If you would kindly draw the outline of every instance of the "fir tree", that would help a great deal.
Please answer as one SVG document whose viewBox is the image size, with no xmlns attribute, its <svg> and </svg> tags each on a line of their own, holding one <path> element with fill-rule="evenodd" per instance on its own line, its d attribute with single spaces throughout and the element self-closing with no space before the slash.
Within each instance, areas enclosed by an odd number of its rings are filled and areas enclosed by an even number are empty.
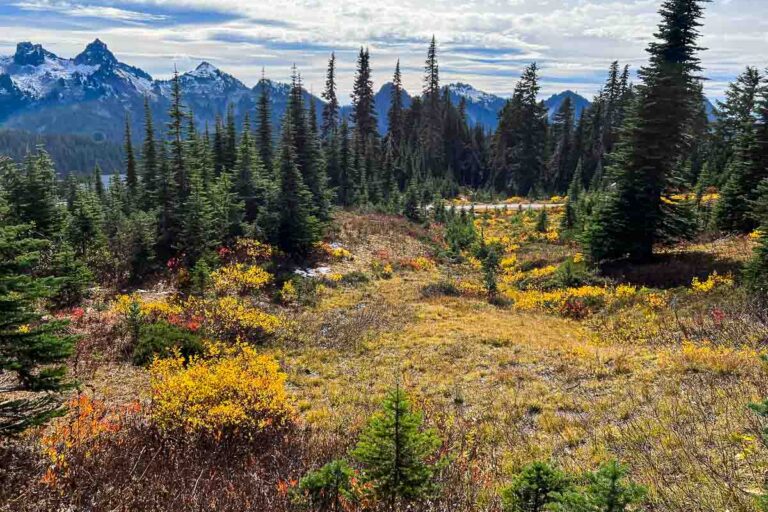
<svg viewBox="0 0 768 512">
<path fill-rule="evenodd" d="M 40 252 L 49 248 L 49 242 L 35 236 L 30 225 L 11 225 L 5 211 L 0 212 L 0 372 L 8 376 L 0 385 L 0 392 L 5 396 L 0 401 L 0 437 L 19 433 L 29 427 L 43 424 L 48 420 L 63 413 L 61 392 L 70 386 L 66 378 L 65 360 L 71 355 L 74 339 L 64 334 L 65 325 L 61 322 L 46 320 L 38 308 L 40 301 L 53 295 L 61 280 L 54 278 L 40 278 L 33 275 L 34 268 L 40 260 Z"/>
<path fill-rule="evenodd" d="M 231 171 L 235 168 L 237 157 L 237 134 L 235 116 L 234 106 L 229 103 L 227 110 L 226 123 L 224 135 L 223 156 L 223 162 L 224 168 Z"/>
<path fill-rule="evenodd" d="M 125 125 L 125 132 L 124 141 L 126 185 L 128 190 L 128 195 L 132 206 L 137 206 L 135 203 L 139 197 L 139 182 L 137 165 L 133 148 L 132 138 L 130 126 L 130 119 L 126 114 Z"/>
<path fill-rule="evenodd" d="M 145 126 L 145 130 L 141 156 L 142 172 L 143 198 L 142 205 L 144 209 L 150 209 L 156 207 L 158 196 L 158 179 L 159 165 L 157 149 L 151 110 L 150 108 L 149 99 L 145 96 L 144 104 Z"/>
<path fill-rule="evenodd" d="M 403 92 L 402 77 L 400 69 L 400 62 L 398 58 L 393 77 L 389 111 L 388 112 L 388 132 L 387 137 L 390 144 L 395 151 L 399 151 L 401 145 L 403 141 L 404 132 L 403 121 Z"/>
<path fill-rule="evenodd" d="M 363 466 L 363 480 L 371 484 L 376 496 L 388 503 L 391 509 L 395 509 L 400 503 L 413 501 L 429 496 L 434 489 L 434 465 L 429 462 L 442 442 L 432 430 L 422 430 L 423 418 L 421 414 L 412 411 L 407 395 L 398 385 L 384 400 L 382 411 L 370 419 L 352 453 L 353 457 Z"/>
<path fill-rule="evenodd" d="M 239 199 L 244 205 L 244 220 L 248 223 L 255 222 L 261 209 L 266 206 L 265 187 L 265 172 L 260 160 L 256 146 L 248 127 L 250 123 L 248 114 L 246 114 L 242 133 L 237 153 L 237 160 L 235 165 L 234 186 Z"/>
<path fill-rule="evenodd" d="M 494 171 L 493 184 L 497 190 L 524 196 L 529 195 L 544 175 L 545 142 L 547 126 L 546 109 L 538 99 L 539 88 L 537 67 L 534 62 L 524 72 L 516 86 L 512 97 L 504 106 L 499 116 L 499 124 L 493 139 L 491 162 Z"/>
<path fill-rule="evenodd" d="M 268 87 L 269 82 L 263 77 L 260 82 L 261 89 L 257 106 L 258 126 L 257 144 L 259 151 L 261 160 L 268 176 L 274 176 L 273 161 L 273 140 L 270 113 L 270 101 Z"/>
<path fill-rule="evenodd" d="M 437 50 L 435 37 L 433 36 L 429 46 L 425 67 L 423 94 L 423 100 L 420 143 L 427 167 L 434 173 L 442 170 L 444 161 L 442 133 L 443 127 L 442 120 L 443 116 L 439 83 L 439 71 L 437 59 Z"/>
<path fill-rule="evenodd" d="M 575 121 L 573 104 L 569 95 L 563 102 L 555 116 L 552 127 L 552 136 L 554 148 L 549 164 L 549 173 L 551 188 L 556 193 L 563 193 L 571 180 L 574 169 L 574 127 Z"/>
<path fill-rule="evenodd" d="M 183 131 L 185 115 L 184 108 L 182 101 L 180 77 L 178 71 L 174 71 L 174 75 L 171 84 L 171 104 L 169 112 L 169 121 L 167 127 L 170 146 L 170 170 L 175 181 L 175 189 L 178 196 L 182 201 L 185 199 L 189 188 L 185 157 L 185 148 Z"/>
<path fill-rule="evenodd" d="M 276 208 L 279 216 L 276 237 L 276 245 L 289 254 L 306 254 L 320 237 L 320 231 L 317 219 L 312 214 L 312 195 L 306 187 L 296 161 L 293 145 L 291 120 L 286 116 L 283 125 L 283 132 L 280 151 L 280 189 L 278 193 Z"/>
<path fill-rule="evenodd" d="M 664 212 L 661 199 L 685 152 L 686 136 L 702 101 L 697 74 L 700 70 L 697 45 L 699 21 L 703 14 L 703 0 L 665 0 L 660 10 L 662 19 L 657 36 L 658 41 L 649 44 L 650 62 L 639 74 L 644 83 L 637 90 L 636 106 L 625 122 L 622 138 L 612 160 L 612 165 L 608 172 L 611 185 L 604 198 L 599 201 L 585 233 L 584 240 L 593 261 L 600 261 L 627 256 L 636 260 L 646 260 L 651 257 L 653 246 L 664 223 Z"/>
<path fill-rule="evenodd" d="M 332 52 L 328 65 L 325 88 L 321 97 L 327 101 L 323 107 L 321 139 L 327 143 L 337 130 L 339 122 L 339 105 L 336 93 L 335 68 L 336 57 Z"/>
<path fill-rule="evenodd" d="M 564 492 L 570 487 L 565 474 L 543 462 L 537 462 L 525 466 L 510 485 L 502 491 L 502 508 L 504 512 L 544 512 L 550 506 L 558 501 L 558 494 Z"/>
<path fill-rule="evenodd" d="M 4 164 L 2 170 L 3 186 L 7 192 L 8 205 L 10 209 L 10 219 L 16 224 L 32 224 L 39 237 L 51 240 L 58 234 L 62 224 L 62 212 L 59 206 L 56 188 L 56 179 L 53 161 L 48 154 L 42 147 L 38 147 L 35 152 L 27 156 L 23 165 L 19 167 L 11 163 Z"/>
</svg>

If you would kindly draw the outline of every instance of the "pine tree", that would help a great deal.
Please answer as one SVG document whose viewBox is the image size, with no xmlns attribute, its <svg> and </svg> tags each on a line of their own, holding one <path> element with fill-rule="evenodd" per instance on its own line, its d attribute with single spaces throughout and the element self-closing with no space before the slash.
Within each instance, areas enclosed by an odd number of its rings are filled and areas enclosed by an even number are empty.
<svg viewBox="0 0 768 512">
<path fill-rule="evenodd" d="M 311 193 L 313 198 L 312 213 L 315 218 L 323 222 L 329 219 L 330 213 L 329 197 L 325 167 L 317 138 L 312 128 L 312 124 L 307 118 L 307 113 L 304 107 L 303 90 L 300 77 L 294 67 L 291 92 L 288 106 L 287 115 L 290 121 L 290 131 L 297 164 L 302 175 L 303 183 Z"/>
<path fill-rule="evenodd" d="M 230 173 L 224 171 L 219 177 L 215 178 L 208 193 L 209 197 L 211 214 L 211 232 L 214 239 L 219 240 L 224 244 L 229 244 L 238 236 L 243 234 L 244 205 L 235 192 L 233 183 Z"/>
<path fill-rule="evenodd" d="M 169 121 L 167 127 L 170 145 L 170 170 L 176 183 L 175 186 L 176 192 L 181 201 L 185 200 L 189 190 L 187 171 L 185 159 L 185 148 L 183 132 L 185 113 L 182 101 L 180 77 L 178 71 L 174 71 L 174 75 L 171 84 L 171 105 L 169 111 Z"/>
<path fill-rule="evenodd" d="M 650 62 L 639 74 L 644 83 L 637 90 L 637 99 L 633 110 L 625 122 L 622 138 L 612 160 L 609 171 L 610 189 L 598 203 L 585 233 L 584 242 L 593 261 L 600 261 L 627 256 L 635 260 L 648 260 L 652 255 L 653 246 L 664 223 L 664 211 L 661 198 L 686 152 L 686 136 L 702 101 L 697 74 L 700 70 L 697 41 L 704 0 L 666 0 L 659 9 L 662 19 L 657 36 L 658 41 L 649 44 Z"/>
<path fill-rule="evenodd" d="M 190 189 L 183 205 L 180 236 L 177 242 L 176 249 L 185 256 L 186 262 L 189 268 L 193 267 L 201 257 L 205 255 L 207 251 L 214 249 L 219 242 L 215 237 L 212 229 L 213 221 L 213 212 L 202 178 L 197 171 L 189 175 Z"/>
<path fill-rule="evenodd" d="M 731 154 L 726 170 L 727 179 L 721 190 L 721 196 L 714 211 L 715 223 L 720 230 L 731 232 L 749 232 L 758 225 L 759 220 L 752 217 L 749 210 L 750 203 L 758 198 L 756 194 L 759 184 L 768 174 L 761 157 L 761 145 L 758 139 L 759 130 L 757 120 L 759 115 L 760 99 L 767 89 L 763 76 L 755 68 L 747 68 L 728 89 L 726 102 L 721 105 L 716 131 L 719 136 L 727 137 L 726 143 Z"/>
<path fill-rule="evenodd" d="M 352 103 L 353 107 L 351 117 L 354 124 L 356 151 L 361 153 L 366 143 L 369 138 L 378 136 L 375 108 L 375 101 L 371 76 L 370 59 L 369 50 L 361 47 L 357 62 L 357 67 L 352 94 Z"/>
<path fill-rule="evenodd" d="M 274 176 L 273 159 L 273 140 L 270 113 L 270 101 L 268 87 L 269 82 L 263 77 L 260 82 L 261 89 L 257 106 L 258 124 L 257 144 L 260 154 L 261 161 L 265 168 L 267 176 Z"/>
<path fill-rule="evenodd" d="M 91 174 L 91 187 L 99 199 L 103 201 L 106 194 L 104 184 L 102 180 L 104 175 L 103 171 L 97 162 Z"/>
<path fill-rule="evenodd" d="M 235 168 L 237 157 L 237 134 L 235 116 L 234 106 L 229 103 L 227 110 L 226 123 L 224 136 L 223 159 L 224 168 L 231 171 Z"/>
<path fill-rule="evenodd" d="M 382 411 L 370 419 L 351 455 L 364 467 L 363 480 L 371 485 L 376 495 L 393 509 L 403 502 L 409 502 L 429 496 L 434 490 L 434 465 L 429 462 L 442 442 L 433 430 L 422 430 L 423 418 L 421 414 L 412 411 L 407 395 L 399 386 L 390 392 L 382 404 Z"/>
<path fill-rule="evenodd" d="M 141 156 L 142 170 L 143 199 L 142 206 L 146 210 L 156 207 L 158 196 L 158 178 L 159 166 L 156 142 L 151 111 L 148 97 L 145 97 L 144 104 L 145 126 L 145 130 Z"/>
<path fill-rule="evenodd" d="M 564 192 L 571 180 L 574 169 L 574 127 L 575 121 L 573 104 L 569 96 L 564 100 L 553 121 L 552 130 L 552 138 L 554 145 L 554 150 L 549 162 L 550 189 L 558 194 Z"/>
<path fill-rule="evenodd" d="M 443 127 L 442 120 L 443 116 L 439 82 L 439 71 L 437 59 L 437 50 L 435 37 L 433 35 L 428 51 L 425 66 L 423 93 L 423 102 L 420 141 L 428 170 L 432 171 L 433 175 L 441 171 L 444 164 L 443 143 L 442 135 Z"/>
<path fill-rule="evenodd" d="M 321 138 L 323 142 L 327 143 L 334 134 L 338 128 L 339 120 L 339 104 L 336 93 L 335 69 L 336 57 L 332 52 L 328 65 L 325 88 L 322 97 L 326 102 L 323 108 L 322 116 L 323 120 L 322 125 Z"/>
<path fill-rule="evenodd" d="M 353 167 L 355 160 L 351 143 L 349 126 L 345 118 L 341 124 L 339 135 L 339 170 L 337 182 L 334 184 L 337 188 L 337 201 L 343 206 L 351 206 L 354 201 L 354 177 L 356 173 Z"/>
<path fill-rule="evenodd" d="M 19 167 L 11 163 L 3 164 L 3 186 L 7 193 L 8 206 L 10 207 L 10 219 L 16 224 L 32 224 L 39 237 L 51 240 L 58 234 L 62 226 L 63 213 L 58 204 L 55 170 L 53 162 L 48 154 L 42 147 L 38 147 L 34 153 L 28 155 L 23 165 Z"/>
<path fill-rule="evenodd" d="M 130 126 L 130 119 L 126 114 L 125 125 L 124 145 L 125 159 L 125 167 L 126 183 L 129 198 L 132 207 L 137 206 L 136 202 L 139 197 L 139 183 L 137 165 L 133 148 L 132 138 Z"/>
<path fill-rule="evenodd" d="M 284 251 L 290 254 L 306 254 L 320 237 L 320 231 L 317 219 L 312 214 L 312 194 L 306 187 L 296 161 L 293 145 L 292 135 L 293 129 L 290 119 L 287 115 L 283 122 L 283 131 L 280 156 L 280 189 L 278 193 L 276 208 L 279 216 L 275 243 Z"/>
<path fill-rule="evenodd" d="M 248 223 L 255 222 L 262 208 L 266 207 L 265 171 L 260 160 L 256 146 L 249 128 L 250 123 L 249 116 L 246 114 L 242 133 L 237 153 L 237 160 L 235 165 L 234 188 L 240 201 L 244 203 L 244 220 Z"/>
<path fill-rule="evenodd" d="M 42 278 L 33 276 L 34 267 L 40 260 L 40 253 L 50 246 L 49 242 L 35 236 L 31 226 L 9 224 L 6 211 L 0 211 L 0 372 L 8 376 L 0 385 L 0 392 L 5 396 L 0 401 L 0 436 L 7 436 L 19 433 L 29 427 L 39 425 L 63 413 L 61 392 L 71 387 L 66 378 L 65 360 L 71 355 L 74 339 L 64 334 L 65 323 L 45 319 L 38 307 L 40 300 L 52 296 L 62 280 L 54 278 Z M 6 209 L 0 205 L 0 210 Z"/>
<path fill-rule="evenodd" d="M 566 475 L 560 471 L 543 462 L 535 462 L 524 467 L 511 484 L 502 491 L 502 508 L 504 512 L 543 512 L 558 500 L 558 494 L 568 490 L 569 484 Z"/>
<path fill-rule="evenodd" d="M 512 97 L 504 106 L 499 116 L 499 124 L 493 138 L 491 161 L 494 173 L 493 184 L 496 190 L 523 196 L 528 196 L 541 181 L 544 174 L 545 146 L 547 123 L 547 110 L 538 99 L 539 88 L 537 64 L 533 62 L 524 72 L 516 86 Z"/>
<path fill-rule="evenodd" d="M 394 73 L 392 85 L 392 89 L 388 114 L 388 131 L 387 138 L 394 151 L 399 152 L 404 137 L 403 116 L 403 92 L 402 77 L 400 69 L 400 61 L 398 59 Z"/>
<path fill-rule="evenodd" d="M 77 189 L 71 208 L 66 231 L 68 241 L 74 247 L 76 256 L 82 258 L 86 253 L 88 249 L 94 247 L 103 235 L 102 233 L 103 211 L 98 196 L 93 192 L 89 190 Z"/>
</svg>

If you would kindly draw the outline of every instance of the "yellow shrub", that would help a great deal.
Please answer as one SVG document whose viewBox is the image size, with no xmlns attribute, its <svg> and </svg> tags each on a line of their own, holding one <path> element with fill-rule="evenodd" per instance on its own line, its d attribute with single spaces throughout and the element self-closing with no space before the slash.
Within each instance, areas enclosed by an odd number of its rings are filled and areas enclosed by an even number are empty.
<svg viewBox="0 0 768 512">
<path fill-rule="evenodd" d="M 122 315 L 127 315 L 133 303 L 138 303 L 141 315 L 154 318 L 166 318 L 175 315 L 181 315 L 184 309 L 178 304 L 173 304 L 164 299 L 146 300 L 137 294 L 128 295 L 124 294 L 118 296 L 112 306 L 111 310 L 116 313 Z"/>
<path fill-rule="evenodd" d="M 205 357 L 193 358 L 185 365 L 184 358 L 179 355 L 169 358 L 155 360 L 150 368 L 150 378 L 152 397 L 152 418 L 162 428 L 204 433 L 219 436 L 229 433 L 258 434 L 268 429 L 282 427 L 290 421 L 293 411 L 285 386 L 286 375 L 280 371 L 277 361 L 272 356 L 260 355 L 251 347 L 243 344 L 232 347 L 212 346 Z"/>
<path fill-rule="evenodd" d="M 687 372 L 706 372 L 725 375 L 739 375 L 754 367 L 759 355 L 756 350 L 718 346 L 713 345 L 707 342 L 694 343 L 690 341 L 685 341 L 680 349 L 666 352 L 660 354 L 659 361 L 660 366 L 668 370 Z"/>
<path fill-rule="evenodd" d="M 728 287 L 733 286 L 734 282 L 731 276 L 720 276 L 716 271 L 711 274 L 708 277 L 705 281 L 700 281 L 697 277 L 693 278 L 691 285 L 692 289 L 695 293 L 708 293 L 717 287 Z"/>
<path fill-rule="evenodd" d="M 186 304 L 186 313 L 201 319 L 205 326 L 207 333 L 214 338 L 220 338 L 224 337 L 232 339 L 241 338 L 248 340 L 266 334 L 273 334 L 278 327 L 280 323 L 278 318 L 259 309 L 248 302 L 236 297 L 228 296 L 210 300 L 191 297 Z"/>
<path fill-rule="evenodd" d="M 286 281 L 283 285 L 280 292 L 280 298 L 283 303 L 288 304 L 294 302 L 298 299 L 298 295 L 295 286 L 292 281 Z"/>
<path fill-rule="evenodd" d="M 211 274 L 211 279 L 215 290 L 220 293 L 232 293 L 243 294 L 255 292 L 270 282 L 272 276 L 268 272 L 257 266 L 250 266 L 242 264 L 235 264 L 218 269 Z"/>
<path fill-rule="evenodd" d="M 274 252 L 271 246 L 258 241 L 258 240 L 246 238 L 240 238 L 236 240 L 234 249 L 235 249 L 237 257 L 240 261 L 265 261 L 272 257 Z"/>
</svg>

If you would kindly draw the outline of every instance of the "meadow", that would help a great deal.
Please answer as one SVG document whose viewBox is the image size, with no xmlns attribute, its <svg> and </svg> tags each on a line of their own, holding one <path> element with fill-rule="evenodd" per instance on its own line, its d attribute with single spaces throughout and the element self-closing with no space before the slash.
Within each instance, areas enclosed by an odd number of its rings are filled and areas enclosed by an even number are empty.
<svg viewBox="0 0 768 512">
<path fill-rule="evenodd" d="M 375 214 L 339 213 L 311 268 L 285 276 L 274 263 L 270 247 L 247 239 L 220 253 L 222 264 L 201 293 L 179 293 L 185 270 L 129 294 L 103 288 L 85 305 L 62 313 L 81 336 L 70 367 L 80 386 L 72 395 L 68 415 L 25 435 L 23 443 L 5 451 L 4 478 L 25 479 L 18 494 L 2 494 L 5 510 L 51 510 L 69 506 L 119 510 L 218 509 L 297 510 L 296 487 L 306 471 L 346 455 L 390 388 L 401 385 L 441 439 L 439 456 L 447 461 L 436 474 L 439 491 L 418 509 L 501 511 L 500 491 L 528 463 L 545 460 L 573 474 L 596 469 L 613 458 L 628 466 L 632 480 L 648 489 L 641 510 L 756 511 L 768 457 L 760 436 L 760 420 L 748 406 L 768 395 L 763 361 L 766 320 L 741 288 L 735 268 L 750 254 L 754 237 L 734 237 L 668 247 L 648 266 L 624 266 L 597 276 L 587 268 L 576 244 L 558 235 L 561 208 L 550 208 L 542 230 L 541 213 L 510 208 L 476 214 L 473 223 L 485 242 L 503 245 L 497 296 L 489 302 L 480 262 L 469 252 L 450 252 L 443 223 L 418 226 L 402 218 Z M 156 348 L 137 350 L 138 331 L 153 323 L 204 336 L 187 339 L 165 352 Z M 248 384 L 257 389 L 260 402 L 247 410 L 210 407 L 224 393 L 241 393 Z M 237 358 L 259 371 L 249 373 L 250 385 L 239 378 Z M 252 420 L 260 435 L 241 437 L 238 429 Z M 183 351 L 206 351 L 206 356 L 193 365 Z"/>
</svg>

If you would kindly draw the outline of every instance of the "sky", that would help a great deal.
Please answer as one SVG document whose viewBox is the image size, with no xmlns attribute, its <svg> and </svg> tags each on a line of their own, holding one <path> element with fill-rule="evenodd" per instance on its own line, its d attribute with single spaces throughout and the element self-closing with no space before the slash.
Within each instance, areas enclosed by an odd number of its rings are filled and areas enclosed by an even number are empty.
<svg viewBox="0 0 768 512">
<path fill-rule="evenodd" d="M 336 52 L 339 90 L 343 102 L 348 102 L 357 54 L 362 44 L 370 48 L 375 88 L 390 80 L 396 61 L 400 59 L 407 91 L 420 91 L 427 46 L 433 34 L 437 38 L 441 83 L 466 82 L 481 90 L 504 96 L 510 95 L 523 68 L 535 60 L 541 68 L 542 97 L 569 89 L 591 98 L 603 84 L 609 64 L 615 59 L 635 70 L 647 60 L 645 51 L 659 20 L 657 13 L 661 0 L 195 0 L 0 0 L 0 55 L 12 54 L 18 41 L 38 42 L 61 57 L 73 57 L 97 36 L 107 44 L 120 61 L 140 67 L 156 78 L 169 78 L 175 64 L 181 72 L 194 68 L 203 59 L 253 86 L 261 76 L 263 70 L 268 78 L 287 82 L 295 62 L 307 89 L 318 95 L 323 89 L 325 69 L 330 52 Z M 707 95 L 720 99 L 726 86 L 746 65 L 768 68 L 768 0 L 715 0 L 707 5 L 701 42 Z"/>
</svg>

